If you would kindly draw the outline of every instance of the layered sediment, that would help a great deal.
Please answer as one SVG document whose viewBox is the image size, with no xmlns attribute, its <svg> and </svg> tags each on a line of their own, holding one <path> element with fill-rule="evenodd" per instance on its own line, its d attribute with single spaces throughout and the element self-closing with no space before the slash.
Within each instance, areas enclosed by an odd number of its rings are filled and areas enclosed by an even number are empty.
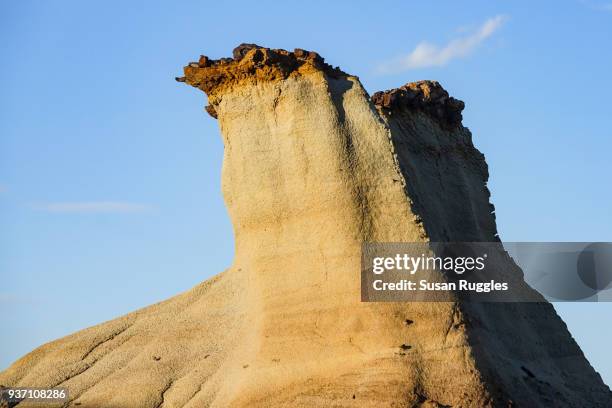
<svg viewBox="0 0 612 408">
<path fill-rule="evenodd" d="M 461 124 L 462 102 L 453 98 L 435 81 L 421 81 L 369 97 L 357 78 L 329 65 L 318 54 L 298 49 L 292 52 L 244 44 L 235 49 L 233 58 L 214 60 L 204 57 L 186 66 L 181 81 L 207 92 L 209 105 L 206 110 L 218 120 L 224 145 L 222 188 L 235 233 L 236 253 L 233 265 L 223 273 L 174 298 L 41 346 L 0 374 L 0 384 L 12 386 L 62 386 L 70 388 L 70 406 L 93 407 L 270 407 L 274 406 L 307 407 L 409 407 L 611 406 L 611 393 L 587 360 L 550 304 L 479 304 L 460 301 L 433 303 L 361 303 L 360 298 L 360 252 L 362 242 L 499 241 L 487 187 L 488 171 L 484 157 L 473 145 L 470 131 Z"/>
</svg>

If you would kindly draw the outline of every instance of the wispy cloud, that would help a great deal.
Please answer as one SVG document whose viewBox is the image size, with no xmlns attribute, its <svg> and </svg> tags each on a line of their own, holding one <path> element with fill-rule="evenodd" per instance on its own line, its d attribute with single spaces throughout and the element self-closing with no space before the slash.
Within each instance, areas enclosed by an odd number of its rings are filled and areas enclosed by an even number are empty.
<svg viewBox="0 0 612 408">
<path fill-rule="evenodd" d="M 140 213 L 149 212 L 153 210 L 152 206 L 146 204 L 114 201 L 93 201 L 91 202 L 61 202 L 37 204 L 32 205 L 33 208 L 37 210 L 58 213 Z"/>
<path fill-rule="evenodd" d="M 591 9 L 597 11 L 612 12 L 612 2 L 606 2 L 586 0 L 581 0 L 580 2 Z"/>
<path fill-rule="evenodd" d="M 497 31 L 504 23 L 508 18 L 503 15 L 498 15 L 487 20 L 473 33 L 459 38 L 453 39 L 444 46 L 440 46 L 424 41 L 420 43 L 407 55 L 382 63 L 378 68 L 379 73 L 394 73 L 412 69 L 441 66 L 448 64 L 451 60 L 465 57 L 472 53 L 478 46 Z"/>
<path fill-rule="evenodd" d="M 50 300 L 41 297 L 37 297 L 27 294 L 0 293 L 0 305 L 4 304 L 6 305 L 29 304 L 33 304 L 40 303 Z"/>
<path fill-rule="evenodd" d="M 592 6 L 596 9 L 602 11 L 612 12 L 612 3 L 602 3 L 604 4 L 599 4 Z"/>
</svg>

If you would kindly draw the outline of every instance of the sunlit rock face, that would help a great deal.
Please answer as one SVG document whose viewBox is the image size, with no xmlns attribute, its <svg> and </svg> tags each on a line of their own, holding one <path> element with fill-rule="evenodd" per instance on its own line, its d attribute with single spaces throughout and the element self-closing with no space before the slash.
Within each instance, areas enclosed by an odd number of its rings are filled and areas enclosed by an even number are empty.
<svg viewBox="0 0 612 408">
<path fill-rule="evenodd" d="M 185 67 L 184 76 L 176 79 L 203 90 L 208 96 L 207 112 L 218 120 L 224 144 L 223 193 L 234 228 L 236 247 L 235 261 L 228 270 L 171 299 L 42 346 L 0 374 L 0 385 L 68 386 L 72 403 L 84 407 L 275 407 L 350 407 L 611 406 L 611 393 L 587 361 L 550 304 L 476 304 L 459 301 L 443 303 L 361 303 L 360 298 L 361 242 L 498 241 L 493 208 L 489 201 L 487 165 L 461 121 L 462 102 L 451 97 L 436 81 L 421 81 L 369 96 L 356 77 L 330 66 L 315 52 L 272 50 L 245 43 L 234 50 L 232 58 L 213 60 L 203 56 Z"/>
</svg>

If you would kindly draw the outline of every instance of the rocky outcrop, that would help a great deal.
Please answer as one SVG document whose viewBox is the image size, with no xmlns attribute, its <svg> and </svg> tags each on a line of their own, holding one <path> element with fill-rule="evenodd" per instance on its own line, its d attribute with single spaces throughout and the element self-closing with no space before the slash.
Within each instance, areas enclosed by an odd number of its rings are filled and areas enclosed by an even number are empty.
<svg viewBox="0 0 612 408">
<path fill-rule="evenodd" d="M 430 81 L 426 80 L 406 84 L 402 87 L 386 91 L 376 92 L 372 97 L 372 102 L 378 107 L 382 109 L 388 114 L 398 111 L 409 111 L 420 110 L 428 114 L 442 126 L 450 130 L 461 126 L 462 116 L 461 112 L 464 108 L 464 102 L 449 96 L 448 92 L 436 81 Z"/>
<path fill-rule="evenodd" d="M 85 407 L 272 407 L 354 406 L 373 407 L 611 406 L 610 390 L 591 367 L 550 304 L 479 304 L 460 301 L 433 303 L 361 303 L 359 274 L 361 242 L 498 241 L 494 216 L 487 187 L 488 171 L 483 155 L 474 147 L 469 130 L 461 125 L 462 103 L 452 98 L 435 82 L 418 82 L 370 98 L 358 79 L 326 64 L 318 54 L 301 50 L 290 52 L 243 44 L 234 51 L 233 59 L 210 60 L 206 56 L 184 68 L 185 76 L 177 79 L 202 90 L 208 95 L 208 112 L 218 119 L 224 144 L 223 193 L 234 228 L 237 254 L 229 270 L 174 298 L 40 347 L 0 374 L 0 385 L 68 386 L 73 404 Z"/>
<path fill-rule="evenodd" d="M 218 102 L 224 92 L 228 92 L 233 88 L 268 81 L 278 81 L 286 79 L 290 76 L 299 76 L 311 71 L 323 72 L 332 77 L 347 76 L 344 72 L 327 64 L 321 56 L 315 52 L 296 49 L 292 52 L 280 49 L 271 49 L 260 47 L 254 44 L 241 44 L 233 50 L 233 58 L 222 58 L 218 60 L 214 60 L 202 55 L 197 62 L 191 62 L 184 68 L 185 76 L 175 78 L 179 82 L 185 82 L 201 89 L 207 94 L 211 104 L 205 108 L 212 117 L 217 118 L 216 112 L 213 105 Z"/>
</svg>

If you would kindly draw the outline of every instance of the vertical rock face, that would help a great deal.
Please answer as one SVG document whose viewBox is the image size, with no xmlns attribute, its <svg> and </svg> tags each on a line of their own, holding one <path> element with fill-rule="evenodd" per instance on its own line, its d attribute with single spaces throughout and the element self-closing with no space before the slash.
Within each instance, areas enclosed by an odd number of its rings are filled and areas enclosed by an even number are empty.
<svg viewBox="0 0 612 408">
<path fill-rule="evenodd" d="M 473 146 L 470 131 L 461 125 L 462 102 L 450 97 L 437 82 L 424 81 L 368 96 L 358 79 L 326 64 L 318 54 L 302 50 L 290 52 L 244 44 L 235 49 L 232 59 L 212 60 L 205 57 L 185 67 L 185 76 L 176 79 L 201 89 L 208 94 L 207 112 L 218 119 L 224 143 L 223 194 L 235 229 L 236 261 L 228 271 L 175 298 L 45 345 L 20 360 L 0 375 L 2 385 L 69 386 L 72 402 L 87 406 L 163 407 L 236 406 L 388 406 L 470 407 L 481 406 L 611 406 L 612 394 L 586 360 L 550 304 L 360 303 L 360 248 L 363 241 L 498 241 L 487 185 L 488 174 L 483 155 Z"/>
</svg>

